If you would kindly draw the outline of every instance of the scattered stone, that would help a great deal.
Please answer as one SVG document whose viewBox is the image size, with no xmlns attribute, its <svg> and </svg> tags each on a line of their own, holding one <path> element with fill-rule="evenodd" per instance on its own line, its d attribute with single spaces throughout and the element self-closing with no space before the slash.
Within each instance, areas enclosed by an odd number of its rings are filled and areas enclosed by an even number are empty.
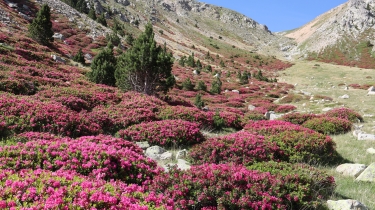
<svg viewBox="0 0 375 210">
<path fill-rule="evenodd" d="M 172 158 L 173 154 L 171 152 L 167 151 L 168 152 L 164 152 L 164 153 L 160 155 L 160 160 L 172 160 Z"/>
<path fill-rule="evenodd" d="M 354 130 L 353 132 L 353 136 L 357 138 L 359 137 L 357 136 L 361 133 L 363 133 L 363 131 L 359 130 Z"/>
<path fill-rule="evenodd" d="M 145 154 L 148 157 L 154 160 L 159 160 L 161 155 L 162 154 L 167 151 L 165 149 L 159 146 L 153 146 L 148 148 L 147 147 Z"/>
<path fill-rule="evenodd" d="M 373 163 L 367 167 L 356 179 L 358 181 L 364 181 L 375 182 L 375 163 Z"/>
<path fill-rule="evenodd" d="M 374 117 L 374 115 L 368 114 L 364 114 L 363 117 L 370 117 L 368 118 Z"/>
<path fill-rule="evenodd" d="M 55 33 L 52 37 L 56 39 L 58 39 L 63 40 L 64 38 L 64 36 L 63 35 L 59 33 Z"/>
<path fill-rule="evenodd" d="M 55 62 L 56 62 L 64 63 L 64 65 L 66 61 L 64 61 L 66 60 L 56 55 L 51 55 L 51 56 Z"/>
<path fill-rule="evenodd" d="M 336 168 L 336 172 L 343 174 L 345 176 L 357 177 L 358 176 L 366 169 L 366 165 L 362 164 L 353 164 L 345 163 L 347 164 L 342 164 L 340 165 Z"/>
<path fill-rule="evenodd" d="M 248 105 L 248 110 L 251 111 L 255 110 L 256 107 L 252 105 Z"/>
<path fill-rule="evenodd" d="M 327 108 L 323 108 L 322 110 L 323 112 L 327 112 L 333 109 L 329 107 L 325 107 Z"/>
<path fill-rule="evenodd" d="M 176 155 L 176 159 L 181 159 L 186 158 L 187 154 L 187 150 L 185 149 L 178 151 Z"/>
<path fill-rule="evenodd" d="M 345 86 L 344 90 L 349 90 L 349 87 L 347 86 Z"/>
<path fill-rule="evenodd" d="M 216 78 L 220 78 L 220 74 L 218 73 L 213 76 Z"/>
<path fill-rule="evenodd" d="M 233 93 L 238 93 L 239 94 L 240 93 L 239 90 L 232 90 Z"/>
<path fill-rule="evenodd" d="M 145 150 L 146 149 L 150 147 L 149 143 L 146 141 L 142 141 L 144 142 L 136 142 L 135 144 L 140 147 L 140 148 Z"/>
<path fill-rule="evenodd" d="M 358 140 L 375 140 L 375 135 L 372 134 L 360 133 L 358 135 Z"/>
<path fill-rule="evenodd" d="M 366 151 L 366 152 L 371 154 L 375 154 L 375 149 L 373 148 L 368 148 Z"/>
<path fill-rule="evenodd" d="M 373 86 L 371 86 L 368 90 L 368 95 L 375 95 L 375 87 Z"/>
<path fill-rule="evenodd" d="M 186 160 L 182 159 L 177 159 L 177 165 L 178 169 L 183 170 L 188 170 L 192 167 L 190 165 Z"/>
<path fill-rule="evenodd" d="M 193 73 L 194 75 L 198 75 L 199 74 L 197 70 L 194 70 Z"/>
<path fill-rule="evenodd" d="M 341 200 L 337 201 L 329 200 L 327 201 L 328 209 L 333 210 L 368 210 L 368 208 L 363 204 L 356 200 L 353 200 L 350 199 L 346 200 Z"/>
<path fill-rule="evenodd" d="M 350 96 L 346 94 L 344 95 L 339 97 L 339 98 L 344 99 L 349 99 L 350 97 Z"/>
</svg>

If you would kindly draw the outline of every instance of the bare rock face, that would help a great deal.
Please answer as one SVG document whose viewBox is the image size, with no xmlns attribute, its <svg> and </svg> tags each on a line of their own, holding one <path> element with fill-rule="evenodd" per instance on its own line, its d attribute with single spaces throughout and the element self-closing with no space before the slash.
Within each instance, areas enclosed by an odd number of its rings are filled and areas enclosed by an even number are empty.
<svg viewBox="0 0 375 210">
<path fill-rule="evenodd" d="M 375 1 L 371 0 L 349 0 L 349 1 L 319 16 L 314 20 L 289 34 L 286 34 L 286 37 L 295 38 L 301 47 L 302 45 L 304 51 L 310 51 L 318 52 L 328 46 L 333 45 L 345 38 L 347 38 L 355 40 L 362 34 L 369 31 L 371 29 L 375 29 Z M 374 32 L 367 37 L 369 41 L 375 36 Z"/>
</svg>

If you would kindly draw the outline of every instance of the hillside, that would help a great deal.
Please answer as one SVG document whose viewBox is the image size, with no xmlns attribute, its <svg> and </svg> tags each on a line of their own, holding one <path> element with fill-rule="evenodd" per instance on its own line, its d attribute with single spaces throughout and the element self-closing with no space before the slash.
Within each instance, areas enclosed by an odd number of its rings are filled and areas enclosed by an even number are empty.
<svg viewBox="0 0 375 210">
<path fill-rule="evenodd" d="M 49 0 L 30 1 L 14 0 L 0 3 L 0 189 L 0 208 L 39 209 L 268 209 L 327 209 L 327 199 L 341 199 L 347 196 L 363 201 L 356 195 L 342 193 L 340 180 L 329 169 L 348 162 L 337 137 L 349 134 L 353 126 L 363 121 L 363 109 L 350 110 L 329 96 L 330 92 L 308 94 L 299 89 L 311 75 L 297 74 L 302 67 L 280 59 L 295 53 L 291 39 L 271 33 L 266 27 L 234 11 L 190 0 L 176 1 L 172 0 L 144 1 L 137 0 L 93 1 L 87 10 L 75 0 L 75 9 L 61 1 Z M 90 75 L 98 65 L 97 59 L 102 52 L 110 52 L 116 62 L 133 49 L 140 37 L 145 37 L 145 27 L 148 22 L 152 23 L 155 40 L 173 55 L 172 73 L 176 83 L 166 92 L 157 92 L 151 95 L 133 91 L 124 91 L 119 87 L 94 83 Z M 51 10 L 51 20 L 54 39 L 51 44 L 43 45 L 30 38 L 29 26 L 40 8 L 46 2 Z M 282 81 L 296 82 L 287 76 L 292 74 L 303 83 L 293 85 Z M 327 91 L 326 87 L 317 86 L 312 86 L 310 90 Z M 81 49 L 84 57 L 82 62 L 75 61 Z M 313 107 L 328 106 L 331 110 L 324 112 Z M 101 69 L 107 69 L 110 58 L 104 61 Z M 346 82 L 362 81 L 361 77 Z M 329 77 L 320 74 L 322 80 Z"/>
<path fill-rule="evenodd" d="M 375 65 L 373 41 L 375 36 L 375 22 L 374 18 L 375 10 L 375 2 L 368 0 L 349 0 L 349 1 L 319 16 L 309 23 L 297 29 L 286 33 L 285 36 L 292 38 L 298 42 L 298 48 L 300 52 L 299 58 L 315 59 L 325 62 L 335 63 L 341 65 L 356 66 L 364 68 L 374 68 Z"/>
</svg>

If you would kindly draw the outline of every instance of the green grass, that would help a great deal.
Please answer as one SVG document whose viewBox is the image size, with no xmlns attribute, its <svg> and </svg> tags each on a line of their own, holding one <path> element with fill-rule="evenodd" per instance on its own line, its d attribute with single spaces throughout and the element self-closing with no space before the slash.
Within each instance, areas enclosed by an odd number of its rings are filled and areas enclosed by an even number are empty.
<svg viewBox="0 0 375 210">
<path fill-rule="evenodd" d="M 367 96 L 367 91 L 354 89 L 344 90 L 344 86 L 337 86 L 343 83 L 347 85 L 352 84 L 375 84 L 375 80 L 365 78 L 375 74 L 375 70 L 371 69 L 363 69 L 352 67 L 342 66 L 312 61 L 302 61 L 297 63 L 290 68 L 282 72 L 279 81 L 294 84 L 298 83 L 295 88 L 296 92 L 302 91 L 309 92 L 314 95 L 321 95 L 333 98 L 333 102 L 325 102 L 306 99 L 296 102 L 290 102 L 298 107 L 298 111 L 305 112 L 322 113 L 322 109 L 326 107 L 339 107 L 343 106 L 348 107 L 356 111 L 362 115 L 367 114 L 375 115 L 375 96 Z M 336 166 L 323 169 L 336 178 L 335 179 L 337 186 L 334 196 L 333 194 L 331 200 L 346 199 L 354 199 L 363 203 L 371 209 L 375 209 L 375 183 L 357 182 L 353 177 L 344 177 L 335 171 Z M 336 143 L 336 149 L 339 154 L 349 162 L 368 165 L 375 162 L 375 156 L 365 152 L 370 147 L 375 148 L 375 141 L 359 141 L 350 133 L 341 135 L 331 136 Z M 375 127 L 375 117 L 365 117 L 365 123 L 362 123 L 364 132 L 375 134 L 374 125 Z M 348 93 L 351 99 L 341 99 L 338 97 Z M 313 66 L 318 63 L 321 66 Z"/>
</svg>

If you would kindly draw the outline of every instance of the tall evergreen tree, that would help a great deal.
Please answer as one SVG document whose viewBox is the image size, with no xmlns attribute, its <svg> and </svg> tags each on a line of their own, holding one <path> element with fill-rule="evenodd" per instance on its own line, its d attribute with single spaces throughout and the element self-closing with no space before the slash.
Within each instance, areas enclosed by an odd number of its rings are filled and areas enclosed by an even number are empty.
<svg viewBox="0 0 375 210">
<path fill-rule="evenodd" d="M 36 17 L 29 26 L 28 31 L 30 37 L 36 41 L 44 45 L 48 45 L 51 42 L 53 42 L 53 38 L 52 23 L 50 19 L 51 14 L 50 13 L 50 8 L 47 4 L 43 4 L 41 8 L 38 12 Z"/>
<path fill-rule="evenodd" d="M 150 23 L 145 26 L 145 32 L 140 35 L 134 42 L 132 48 L 131 48 L 119 57 L 117 68 L 115 73 L 116 83 L 123 91 L 132 90 L 150 95 L 155 94 L 159 91 L 166 91 L 175 84 L 175 79 L 171 72 L 172 71 L 173 59 L 172 54 L 167 52 L 166 46 L 162 47 L 157 45 L 154 39 L 154 32 L 151 24 Z"/>
<path fill-rule="evenodd" d="M 217 77 L 216 80 L 213 81 L 211 85 L 211 88 L 210 92 L 214 94 L 220 94 L 221 92 L 222 84 L 221 80 Z"/>
<path fill-rule="evenodd" d="M 88 13 L 88 17 L 94 20 L 98 19 L 96 17 L 96 13 L 94 8 L 91 4 L 91 6 Z"/>
<path fill-rule="evenodd" d="M 103 12 L 97 19 L 97 22 L 101 24 L 102 24 L 102 25 L 107 27 L 107 23 Z"/>
<path fill-rule="evenodd" d="M 98 84 L 105 84 L 110 86 L 114 86 L 115 84 L 115 79 L 114 75 L 116 67 L 116 59 L 111 48 L 105 48 L 105 49 L 101 51 L 98 55 L 95 56 L 91 64 L 91 70 L 93 70 L 87 74 L 88 78 L 91 79 L 89 80 Z"/>
<path fill-rule="evenodd" d="M 85 62 L 84 56 L 82 50 L 83 49 L 79 49 L 79 50 L 75 56 L 73 57 L 73 61 L 78 62 L 82 64 L 86 63 Z"/>
</svg>

